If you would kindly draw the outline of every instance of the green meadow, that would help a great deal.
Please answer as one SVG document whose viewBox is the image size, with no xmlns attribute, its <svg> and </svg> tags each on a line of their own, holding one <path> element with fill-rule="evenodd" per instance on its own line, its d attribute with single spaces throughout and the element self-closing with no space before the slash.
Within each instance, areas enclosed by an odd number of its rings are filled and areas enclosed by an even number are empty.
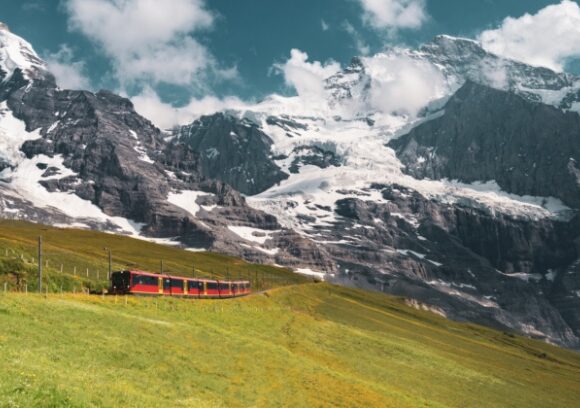
<svg viewBox="0 0 580 408">
<path fill-rule="evenodd" d="M 0 220 L 0 291 L 3 283 L 8 283 L 8 288 L 33 291 L 37 288 L 38 237 L 42 235 L 43 245 L 43 286 L 51 292 L 91 290 L 100 291 L 108 286 L 108 249 L 112 251 L 113 270 L 129 268 L 155 272 L 160 272 L 163 261 L 163 272 L 182 276 L 224 279 L 246 279 L 251 281 L 253 287 L 260 290 L 290 284 L 312 281 L 285 268 L 251 264 L 237 258 L 210 252 L 191 252 L 174 247 L 131 238 L 126 236 L 76 229 L 57 228 L 20 221 Z"/>
<path fill-rule="evenodd" d="M 432 314 L 407 307 L 403 301 L 381 295 L 324 284 L 310 283 L 279 288 L 244 298 L 221 301 L 195 301 L 182 299 L 117 297 L 58 294 L 47 295 L 12 293 L 0 294 L 0 407 L 470 407 L 574 407 L 580 400 L 580 354 L 539 342 L 469 324 L 454 323 Z"/>
<path fill-rule="evenodd" d="M 0 407 L 409 407 L 575 407 L 580 399 L 580 353 L 555 347 L 545 343 L 471 324 L 452 322 L 434 314 L 408 307 L 403 299 L 314 282 L 282 268 L 253 265 L 237 259 L 209 253 L 194 253 L 113 235 L 77 230 L 65 230 L 15 222 L 0 222 L 0 281 L 8 284 L 6 293 L 0 285 Z M 242 298 L 223 300 L 193 300 L 168 298 L 92 295 L 66 292 L 77 285 L 97 285 L 94 275 L 81 277 L 69 271 L 74 266 L 107 271 L 107 257 L 102 247 L 113 247 L 115 266 L 120 268 L 130 262 L 154 271 L 161 258 L 169 271 L 186 275 L 192 262 L 200 275 L 223 276 L 238 274 L 250 278 L 258 273 L 256 285 L 263 285 L 261 292 Z M 15 272 L 33 288 L 35 276 L 35 239 L 42 233 L 49 265 L 45 271 L 49 293 L 16 292 Z"/>
</svg>

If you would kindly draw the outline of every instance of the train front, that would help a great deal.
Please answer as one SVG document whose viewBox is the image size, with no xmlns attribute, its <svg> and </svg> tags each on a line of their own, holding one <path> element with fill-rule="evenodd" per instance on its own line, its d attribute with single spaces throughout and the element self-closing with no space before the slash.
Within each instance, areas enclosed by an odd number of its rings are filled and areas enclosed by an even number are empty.
<svg viewBox="0 0 580 408">
<path fill-rule="evenodd" d="M 130 285 L 131 273 L 128 271 L 116 271 L 111 274 L 110 283 L 111 287 L 110 288 L 109 293 L 114 294 L 126 294 L 130 292 Z"/>
</svg>

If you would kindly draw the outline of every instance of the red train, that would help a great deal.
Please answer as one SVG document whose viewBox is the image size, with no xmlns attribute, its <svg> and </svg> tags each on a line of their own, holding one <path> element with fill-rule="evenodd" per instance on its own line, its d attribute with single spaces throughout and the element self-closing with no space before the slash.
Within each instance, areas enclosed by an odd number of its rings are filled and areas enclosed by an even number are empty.
<svg viewBox="0 0 580 408">
<path fill-rule="evenodd" d="M 112 273 L 110 293 L 117 294 L 156 295 L 163 295 L 198 298 L 229 298 L 247 295 L 251 292 L 249 281 L 230 281 L 190 278 L 181 277 L 157 274 L 135 270 L 125 270 Z"/>
</svg>

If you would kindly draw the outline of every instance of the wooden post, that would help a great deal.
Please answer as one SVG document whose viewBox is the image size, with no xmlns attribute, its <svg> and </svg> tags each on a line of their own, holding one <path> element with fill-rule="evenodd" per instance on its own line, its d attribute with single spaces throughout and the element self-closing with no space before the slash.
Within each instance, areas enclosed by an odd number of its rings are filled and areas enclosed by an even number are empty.
<svg viewBox="0 0 580 408">
<path fill-rule="evenodd" d="M 108 249 L 108 276 L 109 280 L 112 273 L 112 253 L 110 249 Z"/>
<path fill-rule="evenodd" d="M 74 265 L 73 271 L 73 275 L 76 276 L 77 271 L 77 267 L 75 266 Z"/>
<path fill-rule="evenodd" d="M 38 238 L 38 292 L 41 293 L 42 291 L 42 242 L 42 238 L 40 235 Z"/>
</svg>

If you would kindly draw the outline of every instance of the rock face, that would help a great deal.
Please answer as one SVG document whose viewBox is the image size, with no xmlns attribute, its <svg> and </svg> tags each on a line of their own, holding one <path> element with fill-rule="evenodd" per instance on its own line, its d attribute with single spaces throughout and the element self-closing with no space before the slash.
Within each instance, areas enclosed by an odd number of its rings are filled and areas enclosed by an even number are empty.
<svg viewBox="0 0 580 408">
<path fill-rule="evenodd" d="M 413 298 L 425 304 L 437 307 L 450 317 L 461 320 L 476 320 L 500 328 L 514 328 L 531 335 L 558 342 L 562 339 L 569 345 L 578 345 L 578 332 L 576 307 L 580 306 L 580 299 L 570 296 L 579 285 L 567 278 L 567 267 L 576 260 L 579 254 L 573 241 L 577 234 L 576 222 L 554 222 L 545 220 L 536 222 L 498 215 L 467 205 L 447 205 L 427 199 L 418 193 L 398 185 L 385 186 L 375 185 L 386 201 L 379 203 L 350 198 L 339 200 L 335 211 L 341 216 L 333 235 L 326 235 L 325 239 L 331 242 L 344 241 L 329 246 L 328 250 L 338 261 L 340 273 L 335 278 L 340 282 L 365 287 L 378 287 L 384 292 Z M 545 292 L 567 293 L 565 302 L 556 295 L 546 297 Z M 571 285 L 568 289 L 559 288 L 561 278 Z"/>
<path fill-rule="evenodd" d="M 577 164 L 580 158 L 580 115 L 574 112 L 566 112 L 548 105 L 531 102 L 518 95 L 467 82 L 445 105 L 443 115 L 418 126 L 402 137 L 388 144 L 395 149 L 399 158 L 406 166 L 407 172 L 418 178 L 442 179 L 456 179 L 468 183 L 479 181 L 496 181 L 502 190 L 516 194 L 559 198 L 571 207 L 580 208 L 580 171 Z"/>
<path fill-rule="evenodd" d="M 0 105 L 0 143 L 8 152 L 0 152 L 0 208 L 2 216 L 51 223 L 83 225 L 94 228 L 177 241 L 189 247 L 213 250 L 260 262 L 276 262 L 274 255 L 280 258 L 280 263 L 298 264 L 302 262 L 318 269 L 329 270 L 332 263 L 312 244 L 281 228 L 275 217 L 247 206 L 245 198 L 231 184 L 247 192 L 258 191 L 286 177 L 269 158 L 271 140 L 251 122 L 240 122 L 221 114 L 203 118 L 190 126 L 182 140 L 170 142 L 171 135 L 164 134 L 149 121 L 136 113 L 131 102 L 108 91 L 93 92 L 58 89 L 54 78 L 29 45 L 7 33 L 24 55 L 0 54 Z M 213 146 L 232 153 L 220 157 L 216 166 L 207 151 Z M 27 58 L 31 61 L 21 66 L 1 64 L 9 58 L 18 62 Z M 247 239 L 244 234 L 248 229 L 269 239 Z M 269 243 L 277 240 L 278 246 L 274 252 Z"/>
<path fill-rule="evenodd" d="M 188 146 L 199 155 L 202 175 L 209 178 L 222 180 L 244 194 L 254 195 L 267 189 L 288 177 L 271 159 L 271 149 L 272 141 L 269 136 L 262 132 L 255 123 L 248 120 L 240 120 L 225 113 L 220 113 L 210 116 L 204 116 L 190 124 L 174 130 L 175 144 L 184 144 Z"/>
</svg>

